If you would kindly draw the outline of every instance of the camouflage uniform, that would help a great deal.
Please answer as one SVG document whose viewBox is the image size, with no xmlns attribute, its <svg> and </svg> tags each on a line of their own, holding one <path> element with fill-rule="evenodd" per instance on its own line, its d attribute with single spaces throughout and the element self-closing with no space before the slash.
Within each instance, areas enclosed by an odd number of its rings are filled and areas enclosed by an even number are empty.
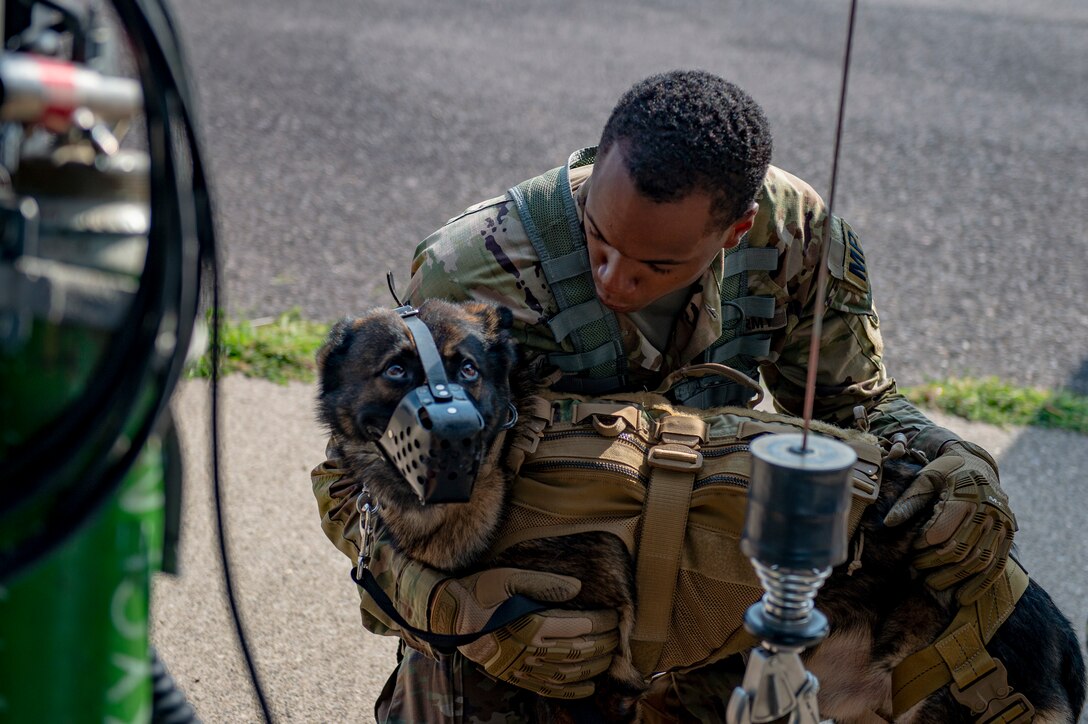
<svg viewBox="0 0 1088 724">
<path fill-rule="evenodd" d="M 530 362 L 552 352 L 573 350 L 555 341 L 545 322 L 560 311 L 548 288 L 537 257 L 513 202 L 503 196 L 472 206 L 422 242 L 416 250 L 407 297 L 415 306 L 428 298 L 488 301 L 513 310 L 515 335 Z M 749 272 L 747 294 L 774 297 L 774 317 L 748 322 L 771 334 L 770 353 L 755 360 L 778 409 L 797 416 L 802 412 L 816 291 L 816 272 L 822 256 L 827 217 L 826 205 L 807 183 L 772 165 L 757 198 L 759 209 L 747 238 L 749 248 L 777 248 L 779 264 L 773 272 Z M 848 251 L 829 276 L 828 302 L 822 328 L 814 417 L 845 426 L 852 425 L 854 407 L 865 406 L 873 433 L 886 436 L 902 430 L 920 448 L 934 455 L 927 440 L 943 441 L 949 437 L 896 392 L 894 380 L 886 373 L 878 318 L 858 237 L 843 223 Z M 363 626 L 374 633 L 403 636 L 400 661 L 375 709 L 382 721 L 532 721 L 532 694 L 492 680 L 459 654 L 442 655 L 397 627 L 361 590 Z M 722 335 L 722 285 L 726 251 L 715 257 L 679 314 L 667 348 L 659 351 L 627 316 L 617 314 L 632 387 L 653 389 L 666 374 L 691 361 Z M 671 674 L 654 680 L 643 712 L 644 721 L 723 721 L 724 703 L 744 672 L 736 661 L 725 661 L 681 675 Z M 314 470 L 313 482 L 326 534 L 354 562 L 358 555 L 358 521 L 353 491 L 340 486 L 335 459 Z M 386 591 L 396 590 L 408 610 L 400 612 L 412 625 L 427 628 L 425 597 L 412 604 L 412 591 L 427 592 L 445 576 L 394 555 L 381 544 L 372 569 Z M 570 170 L 571 191 L 581 217 L 593 166 Z"/>
</svg>

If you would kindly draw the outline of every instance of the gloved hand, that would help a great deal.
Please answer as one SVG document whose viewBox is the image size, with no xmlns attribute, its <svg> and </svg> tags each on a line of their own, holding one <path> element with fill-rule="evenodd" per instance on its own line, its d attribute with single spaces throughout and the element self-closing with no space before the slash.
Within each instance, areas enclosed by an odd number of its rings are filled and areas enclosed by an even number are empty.
<svg viewBox="0 0 1088 724">
<path fill-rule="evenodd" d="M 1002 575 L 1017 526 L 1006 495 L 999 486 L 996 461 L 981 447 L 967 441 L 953 441 L 945 446 L 940 456 L 926 466 L 885 517 L 884 525 L 897 526 L 908 520 L 939 496 L 934 512 L 915 542 L 915 547 L 924 550 L 913 562 L 914 568 L 925 571 L 935 569 L 927 575 L 926 584 L 938 591 L 963 583 L 957 592 L 957 601 L 963 605 L 973 603 Z"/>
<path fill-rule="evenodd" d="M 544 696 L 568 699 L 587 697 L 594 692 L 594 683 L 588 680 L 608 669 L 618 641 L 618 614 L 614 611 L 576 611 L 555 609 L 528 615 L 458 650 L 494 677 Z M 481 630 L 499 604 L 518 593 L 545 603 L 568 601 L 578 594 L 582 585 L 576 578 L 555 574 L 510 568 L 495 568 L 458 579 L 447 579 L 436 586 L 432 594 L 429 618 L 432 632 L 447 634 L 463 634 Z"/>
</svg>

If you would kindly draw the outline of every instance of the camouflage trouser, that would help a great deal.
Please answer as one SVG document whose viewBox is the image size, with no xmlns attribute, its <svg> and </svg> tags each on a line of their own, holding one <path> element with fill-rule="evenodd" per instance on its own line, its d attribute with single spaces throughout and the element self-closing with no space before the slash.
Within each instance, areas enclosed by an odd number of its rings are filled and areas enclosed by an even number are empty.
<svg viewBox="0 0 1088 724">
<path fill-rule="evenodd" d="M 458 653 L 440 656 L 436 661 L 402 644 L 398 653 L 398 665 L 388 680 L 375 705 L 376 720 L 383 724 L 409 724 L 423 722 L 450 724 L 486 724 L 536 722 L 536 695 L 522 689 L 494 680 Z M 655 678 L 640 703 L 643 724 L 725 722 L 725 709 L 732 691 L 743 680 L 744 664 L 738 655 L 729 659 L 683 674 L 668 674 Z"/>
</svg>

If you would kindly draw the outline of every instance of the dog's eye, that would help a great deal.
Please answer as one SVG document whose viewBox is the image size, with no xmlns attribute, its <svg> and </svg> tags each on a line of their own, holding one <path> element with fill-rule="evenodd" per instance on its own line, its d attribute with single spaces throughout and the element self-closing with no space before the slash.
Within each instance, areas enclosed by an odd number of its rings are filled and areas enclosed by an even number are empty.
<svg viewBox="0 0 1088 724">
<path fill-rule="evenodd" d="M 479 376 L 479 371 L 473 362 L 467 360 L 462 363 L 460 370 L 460 375 L 463 380 L 470 381 L 475 381 Z"/>
<path fill-rule="evenodd" d="M 406 374 L 406 370 L 402 365 L 394 363 L 390 365 L 385 369 L 384 374 L 387 378 L 394 379 L 400 379 L 404 378 Z"/>
</svg>

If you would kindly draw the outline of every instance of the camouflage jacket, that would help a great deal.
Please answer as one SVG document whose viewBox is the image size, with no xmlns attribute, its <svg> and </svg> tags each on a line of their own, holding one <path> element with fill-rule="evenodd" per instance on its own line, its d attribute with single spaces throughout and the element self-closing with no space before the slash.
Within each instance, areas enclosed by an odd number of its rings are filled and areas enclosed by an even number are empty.
<svg viewBox="0 0 1088 724">
<path fill-rule="evenodd" d="M 510 307 L 515 317 L 515 334 L 529 360 L 561 349 L 544 323 L 559 310 L 545 282 L 538 259 L 513 203 L 504 195 L 471 207 L 423 241 L 416 250 L 407 297 L 416 306 L 428 298 L 489 301 Z M 758 199 L 759 208 L 754 225 L 747 235 L 749 247 L 777 248 L 780 262 L 773 272 L 749 272 L 747 294 L 770 295 L 776 300 L 774 317 L 760 322 L 771 335 L 770 353 L 756 362 L 778 410 L 799 416 L 802 411 L 816 290 L 816 275 L 828 218 L 824 202 L 808 184 L 781 169 L 770 167 Z M 857 236 L 843 223 L 846 253 L 828 263 L 840 264 L 829 277 L 828 302 L 822 328 L 814 416 L 825 421 L 850 427 L 855 406 L 865 407 L 873 434 L 885 436 L 904 431 L 913 444 L 934 458 L 943 443 L 958 436 L 935 425 L 896 392 L 894 380 L 888 376 L 882 360 L 883 345 L 867 269 Z M 657 350 L 626 315 L 617 315 L 634 384 L 651 388 L 666 374 L 691 361 L 721 335 L 724 251 L 714 259 L 676 320 L 676 330 L 667 349 Z M 371 569 L 402 615 L 414 626 L 427 629 L 429 594 L 445 576 L 395 553 L 379 531 Z M 326 536 L 354 562 L 360 548 L 359 517 L 354 503 L 358 492 L 344 482 L 337 460 L 330 458 L 313 470 L 312 482 Z M 398 635 L 415 648 L 428 652 L 428 645 L 402 632 L 360 588 L 363 625 L 373 633 Z M 581 214 L 592 172 L 592 166 L 571 170 L 571 190 Z"/>
</svg>

